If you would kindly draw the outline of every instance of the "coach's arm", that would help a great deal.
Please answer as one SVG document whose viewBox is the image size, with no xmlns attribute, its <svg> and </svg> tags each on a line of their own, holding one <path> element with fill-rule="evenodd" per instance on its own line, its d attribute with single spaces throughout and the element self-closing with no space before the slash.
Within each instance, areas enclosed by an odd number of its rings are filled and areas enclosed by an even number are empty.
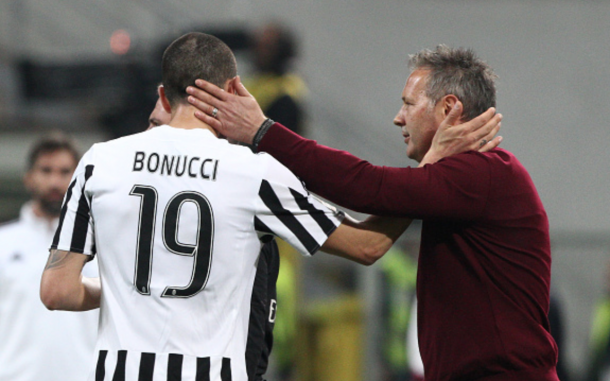
<svg viewBox="0 0 610 381">
<path fill-rule="evenodd" d="M 82 276 L 82 270 L 89 257 L 83 254 L 52 249 L 50 253 L 48 261 L 42 276 L 40 294 L 43 304 L 50 310 L 84 311 L 98 308 L 100 304 L 101 292 L 100 278 L 87 278 Z"/>
<path fill-rule="evenodd" d="M 363 221 L 357 221 L 347 216 L 336 230 L 331 234 L 321 248 L 322 251 L 351 260 L 364 265 L 372 265 L 390 249 L 394 243 L 413 221 L 409 219 L 372 216 Z"/>
</svg>

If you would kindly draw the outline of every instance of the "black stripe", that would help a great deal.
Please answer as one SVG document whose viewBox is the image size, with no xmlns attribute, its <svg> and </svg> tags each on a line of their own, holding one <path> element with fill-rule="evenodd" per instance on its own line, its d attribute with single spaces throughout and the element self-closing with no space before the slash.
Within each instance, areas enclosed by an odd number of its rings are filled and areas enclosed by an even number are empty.
<svg viewBox="0 0 610 381">
<path fill-rule="evenodd" d="M 309 233 L 291 212 L 283 208 L 280 201 L 269 183 L 265 180 L 263 180 L 259 191 L 259 195 L 264 203 L 272 212 L 299 240 L 311 255 L 321 247 L 316 240 Z"/>
<path fill-rule="evenodd" d="M 257 217 L 255 215 L 254 220 L 254 224 L 255 230 L 263 233 L 267 233 L 275 235 L 275 233 L 265 224 Z"/>
<path fill-rule="evenodd" d="M 290 188 L 289 189 L 292 195 L 301 209 L 309 212 L 312 217 L 318 224 L 324 232 L 328 235 L 336 229 L 336 225 L 329 219 L 323 210 L 317 209 L 314 205 L 310 203 L 307 197 L 296 191 Z"/>
<path fill-rule="evenodd" d="M 67 191 L 66 197 L 60 213 L 59 221 L 54 238 L 52 244 L 51 248 L 56 249 L 60 239 L 60 235 L 65 217 L 67 210 L 67 205 L 71 198 L 73 189 L 76 184 L 76 178 L 70 185 Z"/>
<path fill-rule="evenodd" d="M 221 380 L 224 381 L 230 381 L 232 380 L 231 367 L 231 362 L 230 358 L 223 358 L 222 361 L 221 376 Z"/>
<path fill-rule="evenodd" d="M 99 353 L 96 368 L 95 380 L 98 381 L 103 381 L 105 377 L 105 362 L 107 355 L 107 350 L 100 350 Z"/>
<path fill-rule="evenodd" d="M 142 353 L 141 356 L 139 372 L 138 381 L 152 381 L 153 377 L 155 361 L 155 353 Z"/>
<path fill-rule="evenodd" d="M 206 357 L 204 358 L 197 358 L 197 366 L 196 377 L 195 381 L 210 381 L 210 357 Z"/>
<path fill-rule="evenodd" d="M 169 354 L 168 362 L 167 377 L 167 381 L 182 381 L 182 371 L 183 355 L 177 354 Z"/>
<path fill-rule="evenodd" d="M 117 362 L 116 366 L 112 381 L 125 381 L 125 373 L 126 365 L 127 351 L 125 350 L 118 350 Z"/>
<path fill-rule="evenodd" d="M 90 217 L 90 207 L 85 194 L 85 187 L 88 180 L 92 175 L 94 167 L 93 165 L 87 165 L 85 171 L 85 180 L 81 190 L 81 195 L 79 201 L 79 205 L 75 217 L 74 228 L 70 247 L 70 251 L 83 253 L 86 241 Z"/>
</svg>

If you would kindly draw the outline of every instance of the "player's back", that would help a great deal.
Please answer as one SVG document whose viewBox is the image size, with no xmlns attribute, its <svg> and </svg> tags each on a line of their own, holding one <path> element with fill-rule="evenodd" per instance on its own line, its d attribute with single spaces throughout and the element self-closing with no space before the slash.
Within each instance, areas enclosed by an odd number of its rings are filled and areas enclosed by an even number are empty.
<svg viewBox="0 0 610 381">
<path fill-rule="evenodd" d="M 180 380 L 227 379 L 240 380 L 245 373 L 244 355 L 251 293 L 260 243 L 254 224 L 260 187 L 270 157 L 252 154 L 248 148 L 232 145 L 204 129 L 186 130 L 163 126 L 147 132 L 96 145 L 88 152 L 89 172 L 85 192 L 89 200 L 102 281 L 102 299 L 98 345 L 99 357 L 95 379 L 113 379 L 125 372 L 125 380 Z"/>
</svg>

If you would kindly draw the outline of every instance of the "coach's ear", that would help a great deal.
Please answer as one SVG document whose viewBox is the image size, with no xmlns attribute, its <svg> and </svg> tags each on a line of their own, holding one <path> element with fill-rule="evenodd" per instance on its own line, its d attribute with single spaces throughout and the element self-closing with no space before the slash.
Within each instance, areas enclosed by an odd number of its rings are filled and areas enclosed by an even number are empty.
<svg viewBox="0 0 610 381">
<path fill-rule="evenodd" d="M 165 92 L 164 87 L 165 86 L 161 85 L 158 88 L 159 99 L 160 99 L 163 108 L 167 113 L 171 114 L 172 110 L 169 102 L 167 98 Z"/>
</svg>

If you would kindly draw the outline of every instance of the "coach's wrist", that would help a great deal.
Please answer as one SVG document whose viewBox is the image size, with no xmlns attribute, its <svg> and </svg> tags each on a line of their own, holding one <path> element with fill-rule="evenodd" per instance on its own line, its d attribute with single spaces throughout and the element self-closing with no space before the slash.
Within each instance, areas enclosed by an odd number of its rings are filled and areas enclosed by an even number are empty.
<svg viewBox="0 0 610 381">
<path fill-rule="evenodd" d="M 258 129 L 252 140 L 252 148 L 254 152 L 258 152 L 258 146 L 261 141 L 271 126 L 275 123 L 272 119 L 268 118 L 263 121 L 263 122 Z"/>
</svg>

